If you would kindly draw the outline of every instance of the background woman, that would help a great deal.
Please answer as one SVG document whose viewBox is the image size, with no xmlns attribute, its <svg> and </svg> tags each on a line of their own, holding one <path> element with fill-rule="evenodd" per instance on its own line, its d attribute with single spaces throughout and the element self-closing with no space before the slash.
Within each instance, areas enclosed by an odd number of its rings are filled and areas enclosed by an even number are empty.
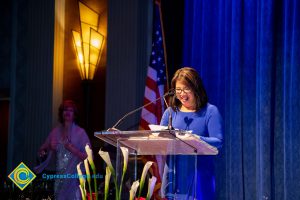
<svg viewBox="0 0 300 200">
<path fill-rule="evenodd" d="M 85 150 L 85 145 L 90 143 L 89 139 L 84 129 L 78 126 L 75 122 L 77 118 L 78 112 L 76 105 L 73 101 L 69 100 L 65 100 L 59 107 L 59 120 L 60 124 L 51 131 L 44 144 L 40 147 L 39 151 L 39 155 L 42 156 L 47 155 L 46 161 L 37 167 L 36 167 L 35 171 L 39 173 L 51 164 L 51 160 L 55 162 L 56 168 L 56 174 L 61 175 L 69 175 L 69 177 L 57 178 L 55 180 L 54 191 L 55 199 L 72 200 L 77 199 L 81 199 L 81 196 L 79 188 L 79 183 L 78 178 L 74 177 L 74 175 L 78 175 L 76 165 L 87 157 Z"/>
</svg>

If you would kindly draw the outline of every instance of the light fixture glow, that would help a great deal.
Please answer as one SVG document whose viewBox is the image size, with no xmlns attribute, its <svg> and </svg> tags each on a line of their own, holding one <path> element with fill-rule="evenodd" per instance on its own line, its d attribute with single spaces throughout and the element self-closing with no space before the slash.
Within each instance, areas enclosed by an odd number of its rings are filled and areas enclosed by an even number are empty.
<svg viewBox="0 0 300 200">
<path fill-rule="evenodd" d="M 75 47 L 81 79 L 84 80 L 91 80 L 93 79 L 99 62 L 101 57 L 102 49 L 104 42 L 104 36 L 98 32 L 99 24 L 98 25 L 99 19 L 99 14 L 88 7 L 84 3 L 79 2 L 80 24 L 81 32 L 72 31 L 73 38 L 73 42 Z"/>
</svg>

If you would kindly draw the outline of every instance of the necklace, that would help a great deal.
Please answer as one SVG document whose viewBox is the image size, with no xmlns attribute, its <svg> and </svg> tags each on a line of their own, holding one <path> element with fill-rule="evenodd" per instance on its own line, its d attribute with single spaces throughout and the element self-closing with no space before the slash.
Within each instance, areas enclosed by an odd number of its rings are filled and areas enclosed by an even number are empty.
<svg viewBox="0 0 300 200">
<path fill-rule="evenodd" d="M 68 142 L 71 142 L 71 136 L 73 131 L 74 125 L 74 123 L 73 123 L 68 127 L 64 126 L 62 127 L 62 131 L 61 138 L 60 138 L 62 143 L 64 144 Z"/>
</svg>

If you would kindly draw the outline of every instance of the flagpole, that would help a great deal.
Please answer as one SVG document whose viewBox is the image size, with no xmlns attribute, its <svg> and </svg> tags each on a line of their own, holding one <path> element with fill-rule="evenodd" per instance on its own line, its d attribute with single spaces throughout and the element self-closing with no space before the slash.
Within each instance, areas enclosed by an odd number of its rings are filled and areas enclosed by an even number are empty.
<svg viewBox="0 0 300 200">
<path fill-rule="evenodd" d="M 166 90 L 169 90 L 170 89 L 169 84 L 169 78 L 168 67 L 167 54 L 165 41 L 164 26 L 162 14 L 161 7 L 161 0 L 155 0 L 155 2 L 158 6 L 159 7 L 159 11 L 161 26 L 162 37 L 163 43 L 164 49 L 163 47 L 164 52 L 165 66 L 166 78 L 167 86 Z"/>
</svg>

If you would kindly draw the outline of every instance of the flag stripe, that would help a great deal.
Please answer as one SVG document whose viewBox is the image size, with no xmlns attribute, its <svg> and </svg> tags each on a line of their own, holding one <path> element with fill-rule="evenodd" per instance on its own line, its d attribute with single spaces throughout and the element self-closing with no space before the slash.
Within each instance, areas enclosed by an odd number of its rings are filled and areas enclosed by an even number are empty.
<svg viewBox="0 0 300 200">
<path fill-rule="evenodd" d="M 147 86 L 145 88 L 145 96 L 144 99 L 145 97 L 148 101 L 155 100 L 156 99 L 156 95 L 155 91 Z"/>
<path fill-rule="evenodd" d="M 154 113 L 146 109 L 142 110 L 142 119 L 148 123 L 149 124 L 155 124 L 157 121 L 157 119 Z"/>
</svg>

